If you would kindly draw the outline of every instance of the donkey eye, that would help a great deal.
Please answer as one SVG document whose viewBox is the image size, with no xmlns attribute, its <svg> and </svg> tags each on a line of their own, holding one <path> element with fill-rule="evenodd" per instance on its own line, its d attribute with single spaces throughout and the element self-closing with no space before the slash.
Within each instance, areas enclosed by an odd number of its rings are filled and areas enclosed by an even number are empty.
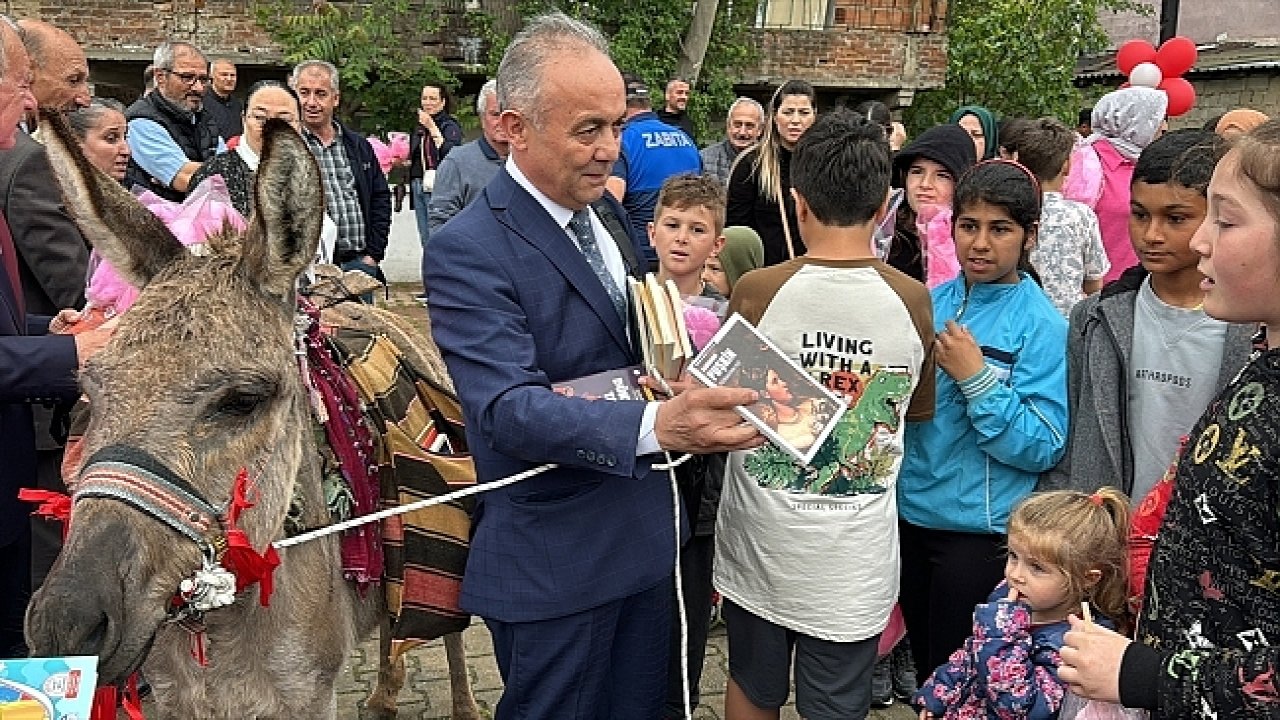
<svg viewBox="0 0 1280 720">
<path fill-rule="evenodd" d="M 267 401 L 270 395 L 264 392 L 243 390 L 234 390 L 223 396 L 215 405 L 211 414 L 215 417 L 243 417 L 253 413 L 256 409 Z"/>
</svg>

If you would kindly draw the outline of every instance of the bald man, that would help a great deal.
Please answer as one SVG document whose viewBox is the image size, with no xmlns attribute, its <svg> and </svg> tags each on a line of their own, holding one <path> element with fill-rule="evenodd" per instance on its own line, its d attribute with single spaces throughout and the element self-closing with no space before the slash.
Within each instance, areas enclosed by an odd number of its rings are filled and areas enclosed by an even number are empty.
<svg viewBox="0 0 1280 720">
<path fill-rule="evenodd" d="M 91 99 L 88 82 L 89 72 L 85 53 L 76 40 L 66 32 L 44 21 L 25 19 L 18 22 L 23 34 L 23 42 L 31 59 L 32 69 L 32 92 L 39 108 L 68 112 L 83 107 L 88 107 Z"/>
</svg>

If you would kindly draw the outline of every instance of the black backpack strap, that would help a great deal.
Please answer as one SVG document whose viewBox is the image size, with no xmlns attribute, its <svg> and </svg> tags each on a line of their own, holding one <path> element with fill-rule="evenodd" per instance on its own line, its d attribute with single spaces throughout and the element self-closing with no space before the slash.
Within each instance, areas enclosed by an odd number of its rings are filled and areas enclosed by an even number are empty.
<svg viewBox="0 0 1280 720">
<path fill-rule="evenodd" d="M 606 199 L 603 198 L 594 202 L 590 205 L 618 247 L 628 274 L 637 279 L 643 279 L 647 268 L 641 264 L 636 255 L 631 236 L 612 206 Z"/>
</svg>

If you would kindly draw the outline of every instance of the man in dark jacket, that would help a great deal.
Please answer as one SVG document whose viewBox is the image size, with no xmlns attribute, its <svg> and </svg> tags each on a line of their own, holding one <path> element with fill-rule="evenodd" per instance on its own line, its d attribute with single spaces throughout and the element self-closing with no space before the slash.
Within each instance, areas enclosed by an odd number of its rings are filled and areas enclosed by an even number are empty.
<svg viewBox="0 0 1280 720">
<path fill-rule="evenodd" d="M 76 335 L 47 335 L 51 319 L 30 314 L 23 297 L 16 250 L 6 220 L 0 214 L 0 437 L 5 438 L 0 444 L 0 657 L 24 656 L 22 620 L 30 587 L 29 566 L 29 526 L 26 518 L 32 508 L 17 499 L 18 489 L 36 485 L 36 449 L 31 404 L 47 400 L 72 400 L 78 395 L 75 375 L 80 362 L 107 341 L 113 331 L 101 328 Z M 7 18 L 0 21 L 0 150 L 12 150 L 24 111 L 34 110 L 35 104 L 28 90 L 20 87 L 30 68 L 29 58 Z"/>
<path fill-rule="evenodd" d="M 344 127 L 333 116 L 340 100 L 339 75 L 335 66 L 323 60 L 308 60 L 297 65 L 291 75 L 290 84 L 298 94 L 302 109 L 303 135 L 319 164 L 326 197 L 326 212 L 339 228 L 334 251 L 334 262 L 346 269 L 357 269 L 383 280 L 379 264 L 384 257 L 390 232 L 392 207 L 390 190 L 371 146 L 366 139 Z"/>
<path fill-rule="evenodd" d="M 204 162 L 225 149 L 216 125 L 203 108 L 204 92 L 210 81 L 207 71 L 208 63 L 203 53 L 193 45 L 184 42 L 162 43 L 154 54 L 156 90 L 135 102 L 126 112 L 129 130 L 128 141 L 132 155 L 125 184 L 143 186 L 160 196 L 173 201 L 181 201 L 188 193 L 191 178 Z"/>
</svg>

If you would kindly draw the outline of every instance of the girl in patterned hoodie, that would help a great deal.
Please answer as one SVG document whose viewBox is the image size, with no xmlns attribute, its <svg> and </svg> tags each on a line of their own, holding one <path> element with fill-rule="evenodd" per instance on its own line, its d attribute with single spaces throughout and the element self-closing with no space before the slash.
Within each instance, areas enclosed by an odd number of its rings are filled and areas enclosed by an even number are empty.
<svg viewBox="0 0 1280 720">
<path fill-rule="evenodd" d="M 1004 580 L 974 613 L 973 635 L 930 678 L 915 697 L 921 720 L 1038 719 L 1057 718 L 1065 689 L 1057 674 L 1068 614 L 1080 614 L 1082 602 L 1087 601 L 1108 618 L 1122 619 L 1126 601 L 1126 542 L 1129 508 L 1128 498 L 1110 487 L 1089 495 L 1071 490 L 1034 494 L 1016 507 L 1008 523 L 1008 549 Z M 1110 621 L 1098 618 L 1110 628 Z"/>
</svg>

